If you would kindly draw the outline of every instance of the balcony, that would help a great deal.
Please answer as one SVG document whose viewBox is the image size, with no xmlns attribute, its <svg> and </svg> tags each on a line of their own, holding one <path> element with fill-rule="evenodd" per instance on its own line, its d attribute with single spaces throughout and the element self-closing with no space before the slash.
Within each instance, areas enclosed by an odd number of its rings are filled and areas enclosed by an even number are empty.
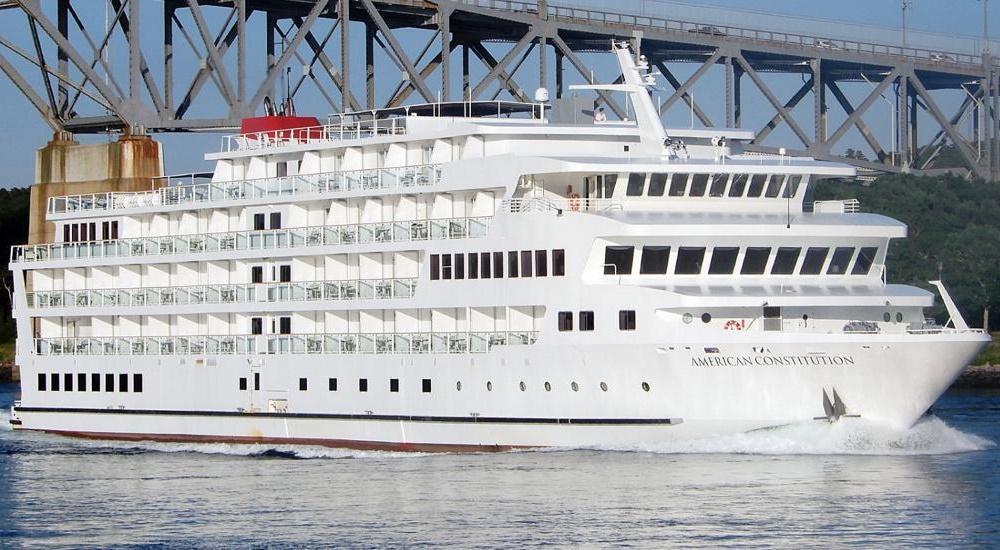
<svg viewBox="0 0 1000 550">
<path fill-rule="evenodd" d="M 485 237 L 492 217 L 468 217 L 356 224 L 318 226 L 273 230 L 247 231 L 155 237 L 146 237 L 77 243 L 59 243 L 15 246 L 11 248 L 10 263 L 25 263 L 56 260 L 187 255 L 215 252 L 315 247 L 337 245 L 369 244 Z"/>
</svg>

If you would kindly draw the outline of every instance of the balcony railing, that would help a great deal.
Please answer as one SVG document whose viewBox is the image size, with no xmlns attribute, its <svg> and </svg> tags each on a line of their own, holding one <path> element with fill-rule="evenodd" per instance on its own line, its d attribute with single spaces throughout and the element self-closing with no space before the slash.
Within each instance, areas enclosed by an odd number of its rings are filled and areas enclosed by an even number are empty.
<svg viewBox="0 0 1000 550">
<path fill-rule="evenodd" d="M 254 250 L 434 240 L 485 237 L 492 217 L 468 217 L 356 224 L 317 226 L 285 229 L 135 238 L 77 243 L 59 243 L 15 246 L 11 248 L 11 263 L 72 259 L 185 255 L 224 251 Z"/>
<path fill-rule="evenodd" d="M 413 298 L 416 287 L 416 278 L 391 278 L 387 279 L 367 279 L 251 284 L 231 284 L 136 288 L 116 288 L 44 291 L 29 292 L 26 297 L 28 307 L 40 309 L 74 307 L 127 307 L 216 304 L 372 299 L 398 299 Z"/>
<path fill-rule="evenodd" d="M 134 208 L 272 198 L 317 193 L 332 193 L 365 190 L 390 190 L 433 185 L 440 181 L 441 169 L 439 164 L 427 164 L 402 167 L 345 171 L 220 182 L 193 183 L 194 176 L 173 176 L 168 179 L 168 185 L 157 190 L 142 192 L 114 192 L 51 197 L 48 203 L 48 214 L 60 214 L 82 212 L 99 212 Z M 190 178 L 192 183 L 173 184 L 175 179 L 188 180 Z"/>
<path fill-rule="evenodd" d="M 485 353 L 498 346 L 535 344 L 538 335 L 537 331 L 497 331 L 493 332 L 431 332 L 409 333 L 262 335 L 123 336 L 119 337 L 34 338 L 34 351 L 36 355 L 57 356 L 104 355 L 217 355 L 250 354 L 446 354 Z"/>
<path fill-rule="evenodd" d="M 227 135 L 222 137 L 221 152 L 257 150 L 266 148 L 308 144 L 323 144 L 337 141 L 361 139 L 383 135 L 389 136 L 404 135 L 406 131 L 406 117 L 398 116 L 392 118 L 360 120 L 353 122 L 333 123 L 322 125 L 288 129 L 270 130 L 246 134 Z"/>
</svg>

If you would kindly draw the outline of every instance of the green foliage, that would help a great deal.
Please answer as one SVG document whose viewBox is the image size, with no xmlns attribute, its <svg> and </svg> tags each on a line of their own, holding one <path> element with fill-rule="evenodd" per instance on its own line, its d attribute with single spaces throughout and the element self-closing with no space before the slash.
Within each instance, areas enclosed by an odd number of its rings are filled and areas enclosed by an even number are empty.
<svg viewBox="0 0 1000 550">
<path fill-rule="evenodd" d="M 6 283 L 6 287 L 13 287 L 8 268 L 10 246 L 27 242 L 30 189 L 22 188 L 13 189 L 0 189 L 0 255 L 2 255 L 2 271 L 0 275 Z M 0 342 L 6 342 L 13 339 L 15 332 L 14 323 L 11 317 L 11 305 L 6 288 L 0 288 Z"/>
<path fill-rule="evenodd" d="M 900 175 L 880 178 L 870 187 L 832 181 L 821 181 L 815 190 L 815 200 L 858 198 L 864 211 L 886 215 L 904 222 L 909 226 L 909 238 L 893 241 L 889 248 L 888 267 L 889 282 L 904 283 L 931 289 L 927 281 L 941 277 L 971 326 L 980 326 L 984 306 L 990 307 L 992 328 L 1000 328 L 1000 185 L 966 180 L 955 176 L 923 177 Z M 934 315 L 942 320 L 947 317 L 939 303 Z"/>
<path fill-rule="evenodd" d="M 1000 365 L 1000 342 L 998 342 L 998 333 L 994 333 L 992 336 L 994 341 L 971 363 L 974 365 Z"/>
</svg>

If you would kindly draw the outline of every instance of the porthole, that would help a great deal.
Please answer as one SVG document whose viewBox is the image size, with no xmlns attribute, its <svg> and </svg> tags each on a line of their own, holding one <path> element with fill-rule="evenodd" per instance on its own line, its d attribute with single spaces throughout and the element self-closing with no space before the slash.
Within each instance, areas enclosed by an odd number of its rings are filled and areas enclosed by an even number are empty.
<svg viewBox="0 0 1000 550">
<path fill-rule="evenodd" d="M 883 316 L 884 321 L 886 322 L 890 322 L 891 320 L 891 316 L 889 312 L 885 312 Z"/>
<path fill-rule="evenodd" d="M 522 381 L 519 383 L 519 387 L 522 392 L 526 391 L 526 385 L 524 381 Z"/>
<path fill-rule="evenodd" d="M 602 381 L 600 384 L 600 389 L 605 392 L 608 391 L 608 387 L 606 383 Z"/>
<path fill-rule="evenodd" d="M 650 385 L 646 382 L 642 382 L 641 386 L 643 390 L 643 391 L 648 392 L 650 391 Z"/>
<path fill-rule="evenodd" d="M 550 382 L 547 381 L 544 383 L 544 387 L 547 392 L 551 391 L 551 386 Z"/>
<path fill-rule="evenodd" d="M 461 381 L 457 381 L 456 384 L 456 389 L 457 391 L 461 391 L 462 387 L 462 385 Z"/>
<path fill-rule="evenodd" d="M 706 324 L 710 322 L 712 318 L 711 314 L 706 312 L 701 315 L 701 319 L 703 323 L 707 323 Z"/>
<path fill-rule="evenodd" d="M 693 320 L 693 315 L 690 313 L 684 313 L 682 317 L 682 321 L 686 324 L 690 324 Z"/>
<path fill-rule="evenodd" d="M 579 391 L 579 385 L 575 381 L 571 383 L 571 387 L 572 391 L 577 392 Z"/>
<path fill-rule="evenodd" d="M 899 322 L 903 322 L 903 315 L 901 312 L 897 312 L 896 315 L 896 321 Z"/>
<path fill-rule="evenodd" d="M 486 387 L 488 392 L 493 390 L 493 385 L 491 381 L 487 381 Z"/>
</svg>

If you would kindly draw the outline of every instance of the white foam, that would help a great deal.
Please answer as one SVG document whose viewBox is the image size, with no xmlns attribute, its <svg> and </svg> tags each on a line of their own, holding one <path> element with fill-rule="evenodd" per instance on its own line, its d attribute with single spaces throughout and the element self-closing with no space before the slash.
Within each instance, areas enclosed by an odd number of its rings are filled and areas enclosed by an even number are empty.
<svg viewBox="0 0 1000 550">
<path fill-rule="evenodd" d="M 238 444 L 228 443 L 173 443 L 148 441 L 128 442 L 101 440 L 81 440 L 82 443 L 96 449 L 174 453 L 194 453 L 235 456 L 289 458 L 326 458 L 330 459 L 407 457 L 420 456 L 425 453 L 373 451 L 331 448 L 319 446 L 303 445 Z"/>
<path fill-rule="evenodd" d="M 600 450 L 631 451 L 671 454 L 705 454 L 709 453 L 783 455 L 918 455 L 963 453 L 988 449 L 996 445 L 990 440 L 955 429 L 936 417 L 925 417 L 909 430 L 898 430 L 857 419 L 844 419 L 835 423 L 816 421 L 745 433 L 673 442 L 663 442 L 625 446 L 599 447 Z"/>
</svg>

